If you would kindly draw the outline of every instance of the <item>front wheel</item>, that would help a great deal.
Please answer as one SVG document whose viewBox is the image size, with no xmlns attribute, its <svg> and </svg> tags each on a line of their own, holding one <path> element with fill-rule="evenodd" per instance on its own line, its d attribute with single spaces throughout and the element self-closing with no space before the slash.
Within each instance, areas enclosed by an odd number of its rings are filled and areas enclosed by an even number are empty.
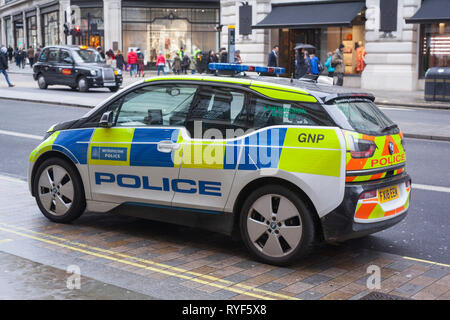
<svg viewBox="0 0 450 320">
<path fill-rule="evenodd" d="M 241 211 L 240 220 L 240 228 L 243 241 L 248 250 L 258 259 L 266 263 L 277 265 L 286 265 L 290 264 L 299 258 L 308 254 L 313 245 L 315 234 L 314 222 L 309 209 L 295 192 L 281 185 L 269 185 L 260 188 L 251 193 L 245 201 Z"/>
<path fill-rule="evenodd" d="M 87 79 L 84 77 L 80 77 L 78 80 L 78 90 L 81 92 L 87 92 L 89 89 L 88 82 L 87 84 Z"/>
<path fill-rule="evenodd" d="M 58 158 L 51 158 L 44 161 L 38 168 L 34 177 L 34 192 L 38 206 L 43 214 L 51 221 L 62 223 L 68 223 L 78 218 L 85 211 L 86 203 L 81 179 L 75 168 L 65 160 Z"/>
<path fill-rule="evenodd" d="M 40 89 L 47 89 L 48 85 L 44 76 L 41 74 L 40 76 L 39 74 L 38 81 L 38 85 Z"/>
<path fill-rule="evenodd" d="M 109 90 L 112 92 L 117 92 L 118 91 L 120 87 L 118 86 L 114 86 L 116 87 L 109 87 Z"/>
</svg>

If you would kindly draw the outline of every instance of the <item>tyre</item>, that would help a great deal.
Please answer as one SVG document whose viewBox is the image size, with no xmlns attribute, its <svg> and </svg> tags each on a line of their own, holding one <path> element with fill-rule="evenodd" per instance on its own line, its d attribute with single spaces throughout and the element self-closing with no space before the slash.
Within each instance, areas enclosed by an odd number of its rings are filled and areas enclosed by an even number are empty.
<svg viewBox="0 0 450 320">
<path fill-rule="evenodd" d="M 40 89 L 47 89 L 48 85 L 46 80 L 44 76 L 42 74 L 38 76 L 38 85 Z"/>
<path fill-rule="evenodd" d="M 280 265 L 288 265 L 309 253 L 313 245 L 315 237 L 314 221 L 312 217 L 312 214 L 301 198 L 293 191 L 281 185 L 267 185 L 252 192 L 245 201 L 240 214 L 240 228 L 242 240 L 247 248 L 257 259 L 269 264 Z"/>
<path fill-rule="evenodd" d="M 87 79 L 84 77 L 80 77 L 78 80 L 78 90 L 81 92 L 87 92 L 89 89 L 88 82 L 87 84 Z"/>
<path fill-rule="evenodd" d="M 114 86 L 116 87 L 109 87 L 109 90 L 112 92 L 117 92 L 118 91 L 120 87 L 118 86 Z"/>
<path fill-rule="evenodd" d="M 68 161 L 58 158 L 51 158 L 44 161 L 38 168 L 34 177 L 34 183 L 33 185 L 36 201 L 42 213 L 51 221 L 61 223 L 68 223 L 78 218 L 85 211 L 86 203 L 81 179 L 75 168 Z"/>
</svg>

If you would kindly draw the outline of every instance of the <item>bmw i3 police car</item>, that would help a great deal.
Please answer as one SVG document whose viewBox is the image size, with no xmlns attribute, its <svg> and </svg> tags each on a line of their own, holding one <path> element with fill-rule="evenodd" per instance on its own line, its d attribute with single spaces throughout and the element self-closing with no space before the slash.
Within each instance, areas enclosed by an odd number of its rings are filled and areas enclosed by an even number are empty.
<svg viewBox="0 0 450 320">
<path fill-rule="evenodd" d="M 84 211 L 117 213 L 207 229 L 231 235 L 240 235 L 247 249 L 259 259 L 272 264 L 287 264 L 308 253 L 317 240 L 338 241 L 359 237 L 388 228 L 405 219 L 410 201 L 411 180 L 405 169 L 406 159 L 402 134 L 397 126 L 374 105 L 374 96 L 303 80 L 292 80 L 278 77 L 200 76 L 159 77 L 141 81 L 126 88 L 78 119 L 54 125 L 48 131 L 44 141 L 31 153 L 29 160 L 29 188 L 43 214 L 52 221 L 66 223 L 78 218 Z M 256 67 L 214 64 L 215 70 L 254 71 Z M 258 72 L 281 73 L 281 68 L 256 68 Z"/>
</svg>

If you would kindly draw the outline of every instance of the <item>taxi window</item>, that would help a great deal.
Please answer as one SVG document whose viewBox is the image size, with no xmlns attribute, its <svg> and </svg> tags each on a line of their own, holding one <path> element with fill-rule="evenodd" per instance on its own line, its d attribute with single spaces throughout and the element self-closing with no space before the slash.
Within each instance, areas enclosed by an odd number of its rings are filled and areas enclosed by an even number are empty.
<svg viewBox="0 0 450 320">
<path fill-rule="evenodd" d="M 159 85 L 149 86 L 137 89 L 129 93 L 123 98 L 123 102 L 117 117 L 116 126 L 171 126 L 184 125 L 191 104 L 197 90 L 197 86 L 189 85 Z"/>
<path fill-rule="evenodd" d="M 47 61 L 50 62 L 57 63 L 59 61 L 59 57 L 58 56 L 59 50 L 55 48 L 53 49 L 49 49 L 48 55 L 47 57 Z"/>
</svg>

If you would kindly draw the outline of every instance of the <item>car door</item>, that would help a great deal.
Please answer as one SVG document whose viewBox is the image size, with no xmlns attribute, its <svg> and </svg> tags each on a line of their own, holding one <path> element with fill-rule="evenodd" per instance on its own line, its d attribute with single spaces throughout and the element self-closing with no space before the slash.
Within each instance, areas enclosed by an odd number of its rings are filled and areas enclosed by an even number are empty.
<svg viewBox="0 0 450 320">
<path fill-rule="evenodd" d="M 46 80 L 48 84 L 59 84 L 58 70 L 59 58 L 59 49 L 57 48 L 48 48 L 48 52 L 46 61 L 46 65 L 44 67 L 44 75 Z"/>
<path fill-rule="evenodd" d="M 179 179 L 186 180 L 195 179 L 197 194 L 181 193 L 175 193 L 172 205 L 176 207 L 184 207 L 222 212 L 231 189 L 238 162 L 242 141 L 241 137 L 248 128 L 246 105 L 247 94 L 243 91 L 231 89 L 224 86 L 201 86 L 187 120 L 186 126 L 190 133 L 191 137 L 184 139 L 184 150 Z"/>
<path fill-rule="evenodd" d="M 70 51 L 65 49 L 61 49 L 59 53 L 59 61 L 56 72 L 58 77 L 60 80 L 61 84 L 72 86 L 76 86 L 76 76 L 73 57 L 71 56 Z"/>
<path fill-rule="evenodd" d="M 180 139 L 187 114 L 197 90 L 197 85 L 171 84 L 145 85 L 133 90 L 114 103 L 118 105 L 108 110 L 116 110 L 114 125 L 109 128 L 96 128 L 91 139 L 88 156 L 89 162 L 89 170 L 93 200 L 117 203 L 170 205 L 174 194 L 174 190 L 183 190 L 186 186 L 181 182 L 177 182 L 180 161 L 183 151 L 183 145 L 178 143 Z"/>
</svg>

